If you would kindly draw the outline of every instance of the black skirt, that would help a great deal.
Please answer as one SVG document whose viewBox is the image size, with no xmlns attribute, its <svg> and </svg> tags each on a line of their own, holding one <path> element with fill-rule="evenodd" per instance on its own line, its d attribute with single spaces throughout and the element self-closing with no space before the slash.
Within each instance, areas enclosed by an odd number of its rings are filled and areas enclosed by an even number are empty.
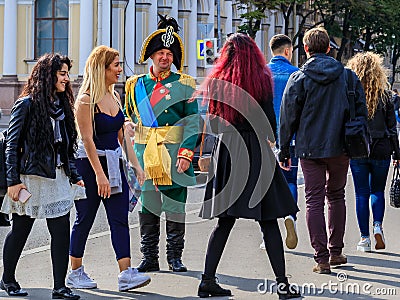
<svg viewBox="0 0 400 300">
<path fill-rule="evenodd" d="M 258 220 L 271 220 L 287 216 L 298 212 L 298 208 L 288 186 L 286 180 L 266 139 L 258 137 L 254 131 L 226 132 L 219 134 L 213 152 L 208 177 L 211 180 L 207 183 L 204 202 L 199 216 L 206 219 L 216 217 L 227 217 L 244 218 Z"/>
</svg>

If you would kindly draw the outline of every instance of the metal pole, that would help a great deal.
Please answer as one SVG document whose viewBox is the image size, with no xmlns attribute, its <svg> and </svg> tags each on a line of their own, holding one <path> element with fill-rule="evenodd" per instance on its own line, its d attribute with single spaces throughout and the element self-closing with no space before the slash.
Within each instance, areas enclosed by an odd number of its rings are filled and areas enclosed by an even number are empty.
<svg viewBox="0 0 400 300">
<path fill-rule="evenodd" d="M 217 30 L 218 34 L 217 39 L 218 37 L 217 46 L 218 44 L 218 49 L 220 49 L 222 45 L 221 46 L 222 41 L 221 30 L 221 22 L 220 5 L 220 0 L 217 0 Z"/>
</svg>

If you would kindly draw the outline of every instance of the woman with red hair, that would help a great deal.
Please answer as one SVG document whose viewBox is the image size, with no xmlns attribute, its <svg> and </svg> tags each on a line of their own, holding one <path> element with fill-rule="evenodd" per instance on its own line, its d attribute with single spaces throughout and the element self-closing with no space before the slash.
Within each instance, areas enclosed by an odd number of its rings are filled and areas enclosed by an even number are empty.
<svg viewBox="0 0 400 300">
<path fill-rule="evenodd" d="M 199 297 L 218 296 L 231 296 L 231 290 L 221 288 L 215 279 L 216 270 L 231 230 L 237 218 L 251 219 L 258 222 L 262 231 L 267 251 L 278 285 L 277 291 L 280 299 L 300 297 L 300 293 L 289 285 L 285 272 L 285 263 L 283 245 L 277 219 L 298 212 L 297 207 L 270 146 L 275 143 L 276 122 L 272 100 L 272 77 L 263 55 L 253 40 L 245 34 L 233 34 L 227 40 L 213 69 L 201 86 L 205 99 L 209 99 L 209 114 L 213 131 L 217 136 L 217 141 L 212 154 L 213 159 L 209 169 L 209 175 L 211 179 L 206 188 L 204 203 L 200 215 L 204 219 L 219 217 L 218 222 L 210 237 L 206 257 L 204 273 L 198 291 Z"/>
</svg>

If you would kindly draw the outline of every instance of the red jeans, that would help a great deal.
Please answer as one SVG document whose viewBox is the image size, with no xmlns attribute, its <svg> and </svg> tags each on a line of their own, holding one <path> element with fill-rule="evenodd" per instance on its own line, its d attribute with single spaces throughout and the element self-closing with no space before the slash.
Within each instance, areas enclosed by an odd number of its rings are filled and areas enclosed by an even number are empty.
<svg viewBox="0 0 400 300">
<path fill-rule="evenodd" d="M 345 229 L 346 214 L 345 197 L 345 188 L 349 164 L 349 158 L 343 154 L 342 156 L 336 157 L 313 159 L 300 159 L 301 167 L 303 172 L 305 184 L 306 210 L 306 218 L 311 244 L 315 251 L 314 258 L 317 263 L 327 263 L 330 256 L 340 255 L 344 246 L 343 240 Z M 325 198 L 327 199 L 328 207 L 328 221 L 329 235 L 327 234 L 325 217 L 324 212 Z"/>
</svg>

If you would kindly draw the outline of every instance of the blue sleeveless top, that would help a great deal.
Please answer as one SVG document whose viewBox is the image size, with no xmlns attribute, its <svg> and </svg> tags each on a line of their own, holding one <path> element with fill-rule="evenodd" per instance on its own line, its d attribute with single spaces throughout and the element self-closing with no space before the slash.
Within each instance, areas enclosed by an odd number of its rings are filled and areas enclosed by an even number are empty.
<svg viewBox="0 0 400 300">
<path fill-rule="evenodd" d="M 112 116 L 107 114 L 100 111 L 96 104 L 94 118 L 95 127 L 94 138 L 94 142 L 96 146 L 96 149 L 103 150 L 114 150 L 119 147 L 118 135 L 118 131 L 122 128 L 125 119 L 122 111 L 120 109 L 117 114 L 118 115 Z"/>
</svg>

